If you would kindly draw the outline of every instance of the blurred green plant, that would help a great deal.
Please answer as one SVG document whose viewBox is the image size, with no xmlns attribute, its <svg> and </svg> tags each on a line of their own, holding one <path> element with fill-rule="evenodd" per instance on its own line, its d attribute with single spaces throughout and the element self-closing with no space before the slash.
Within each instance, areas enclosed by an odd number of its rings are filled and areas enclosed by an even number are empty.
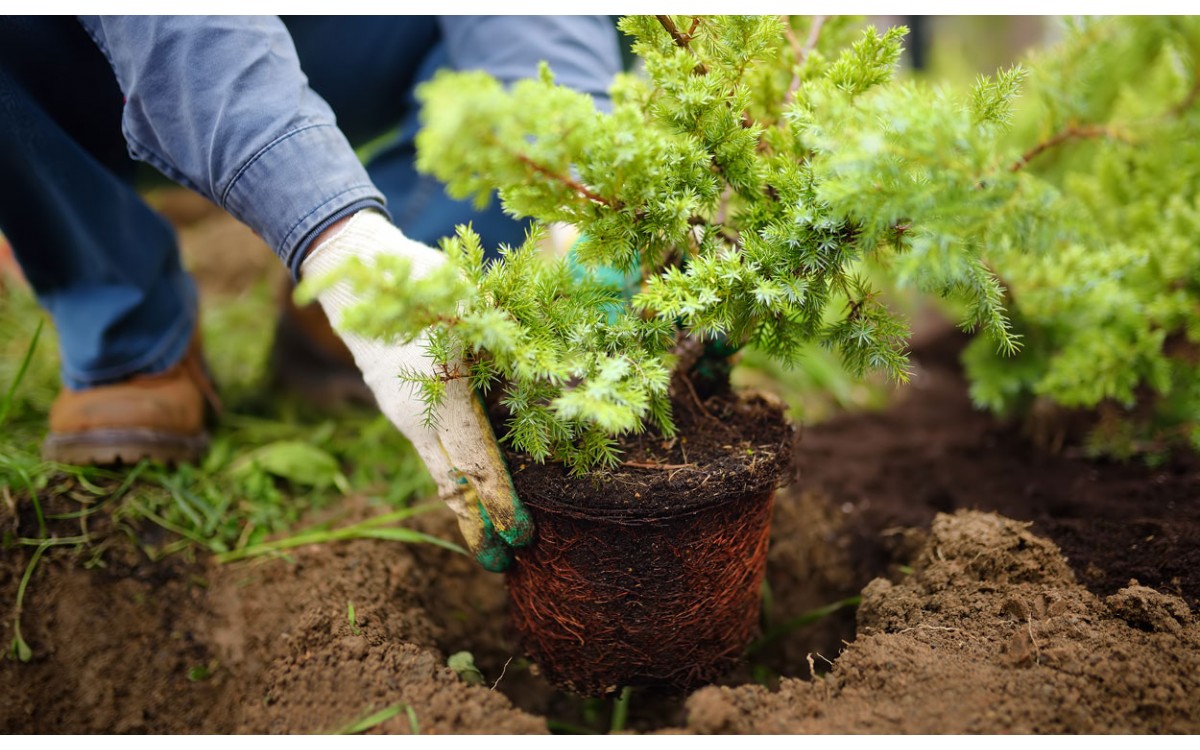
<svg viewBox="0 0 1200 750">
<path fill-rule="evenodd" d="M 1027 416 L 1047 443 L 1060 443 L 1071 426 L 1068 411 L 1080 411 L 1091 430 L 1086 446 L 1094 453 L 1155 456 L 1179 443 L 1200 447 L 1200 149 L 1200 19 L 1193 17 L 1120 17 L 1069 20 L 1063 41 L 992 79 L 981 79 L 972 93 L 914 83 L 877 90 L 851 108 L 834 102 L 824 111 L 833 124 L 822 141 L 832 154 L 820 193 L 825 200 L 862 218 L 865 233 L 885 233 L 902 223 L 906 250 L 887 269 L 899 282 L 929 281 L 929 274 L 960 263 L 962 246 L 982 249 L 978 273 L 993 278 L 985 288 L 989 304 L 1003 302 L 1012 316 L 1012 339 L 1022 344 L 1016 356 L 999 356 L 990 341 L 974 341 L 963 356 L 974 402 L 995 412 Z M 1013 96 L 1019 84 L 1027 89 L 1017 113 Z"/>
<path fill-rule="evenodd" d="M 378 711 L 369 710 L 365 715 L 336 730 L 331 734 L 345 735 L 361 734 L 382 724 L 401 713 L 406 715 L 410 734 L 415 735 L 420 734 L 420 726 L 415 710 L 407 703 L 397 703 Z"/>
</svg>

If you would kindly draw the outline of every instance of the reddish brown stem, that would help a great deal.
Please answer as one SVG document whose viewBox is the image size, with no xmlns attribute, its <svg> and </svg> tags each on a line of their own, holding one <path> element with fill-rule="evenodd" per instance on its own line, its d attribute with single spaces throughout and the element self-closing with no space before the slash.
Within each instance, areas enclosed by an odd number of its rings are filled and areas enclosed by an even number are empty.
<svg viewBox="0 0 1200 750">
<path fill-rule="evenodd" d="M 705 417 L 711 420 L 715 420 L 715 418 L 704 405 L 699 396 L 689 376 L 686 371 L 681 370 L 677 373 L 685 385 L 693 401 Z"/>
<path fill-rule="evenodd" d="M 792 103 L 800 86 L 800 70 L 808 56 L 815 48 L 819 40 L 820 33 L 827 17 L 822 15 L 813 16 L 808 36 L 803 47 L 800 46 L 794 33 L 791 29 L 790 23 L 785 16 L 786 33 L 796 55 L 795 72 L 785 99 L 785 103 Z"/>
<path fill-rule="evenodd" d="M 702 339 L 680 330 L 676 344 L 672 352 L 677 358 L 677 363 L 675 368 L 677 372 L 686 372 L 691 370 L 704 354 L 705 345 Z"/>
<path fill-rule="evenodd" d="M 705 75 L 708 71 L 703 62 L 698 59 L 694 50 L 691 49 L 689 45 L 691 38 L 690 33 L 686 35 L 680 32 L 671 18 L 667 15 L 658 15 L 655 17 L 672 38 L 677 47 L 687 50 L 693 57 L 697 57 L 697 63 L 693 72 L 698 75 Z M 692 30 L 694 30 L 697 24 L 693 23 Z"/>
<path fill-rule="evenodd" d="M 644 462 L 625 461 L 620 465 L 638 468 L 661 470 L 673 470 L 687 468 L 695 468 L 696 464 L 692 463 L 678 464 L 663 464 Z"/>
<path fill-rule="evenodd" d="M 1090 139 L 1102 137 L 1116 137 L 1110 130 L 1101 126 L 1068 126 L 1046 140 L 1039 143 L 1027 151 L 1008 168 L 1010 172 L 1017 172 L 1023 168 L 1031 161 L 1046 151 L 1074 139 Z"/>
<path fill-rule="evenodd" d="M 535 171 L 560 183 L 586 198 L 597 203 L 607 206 L 615 210 L 621 207 L 619 203 L 599 195 L 580 183 L 567 176 L 558 173 L 540 164 L 524 154 L 516 154 L 517 159 Z"/>
</svg>

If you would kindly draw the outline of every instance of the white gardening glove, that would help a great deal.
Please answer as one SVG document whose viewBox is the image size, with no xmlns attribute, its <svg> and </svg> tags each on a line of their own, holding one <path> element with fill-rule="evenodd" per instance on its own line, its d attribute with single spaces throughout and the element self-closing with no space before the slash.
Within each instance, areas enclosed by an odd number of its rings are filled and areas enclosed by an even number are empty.
<svg viewBox="0 0 1200 750">
<path fill-rule="evenodd" d="M 339 282 L 316 295 L 329 320 L 351 352 L 382 412 L 413 444 L 437 484 L 440 496 L 458 516 L 460 529 L 477 560 L 488 570 L 503 571 L 511 560 L 511 546 L 527 545 L 532 535 L 532 521 L 514 491 L 485 410 L 465 377 L 448 381 L 436 428 L 425 427 L 422 420 L 423 404 L 410 386 L 398 377 L 402 371 L 434 372 L 434 365 L 425 352 L 425 336 L 404 345 L 391 344 L 342 331 L 342 311 L 359 301 L 346 282 Z M 413 279 L 419 279 L 446 261 L 443 253 L 405 237 L 382 213 L 368 209 L 354 215 L 344 226 L 312 249 L 300 268 L 303 278 L 316 278 L 339 269 L 350 258 L 356 257 L 368 262 L 376 256 L 393 255 L 409 259 Z"/>
</svg>

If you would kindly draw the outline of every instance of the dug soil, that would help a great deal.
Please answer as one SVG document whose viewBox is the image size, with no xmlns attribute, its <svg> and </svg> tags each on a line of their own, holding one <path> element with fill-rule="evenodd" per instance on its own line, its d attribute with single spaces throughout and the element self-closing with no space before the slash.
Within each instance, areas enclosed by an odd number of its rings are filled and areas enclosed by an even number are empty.
<svg viewBox="0 0 1200 750">
<path fill-rule="evenodd" d="M 744 666 L 715 685 L 681 697 L 634 692 L 627 727 L 635 731 L 704 732 L 1200 732 L 1200 463 L 1188 457 L 1157 466 L 1103 463 L 1035 450 L 1019 428 L 972 411 L 956 363 L 960 341 L 948 336 L 918 350 L 916 375 L 885 412 L 847 416 L 802 432 L 796 481 L 776 496 L 764 594 L 763 629 Z M 369 540 L 296 549 L 284 558 L 221 565 L 180 553 L 151 562 L 141 550 L 169 542 L 115 514 L 101 511 L 87 521 L 102 548 L 76 557 L 51 548 L 33 570 L 19 614 L 14 603 L 33 548 L 8 545 L 0 553 L 0 643 L 12 641 L 16 619 L 32 651 L 31 661 L 0 660 L 0 732 L 319 733 L 368 726 L 370 732 L 485 733 L 608 730 L 612 701 L 578 699 L 552 688 L 521 654 L 507 626 L 504 578 L 483 572 L 466 557 L 435 547 Z M 0 529 L 7 540 L 34 535 L 37 525 L 27 501 L 0 496 Z M 439 511 L 415 519 L 420 529 L 452 539 L 458 534 L 451 514 Z M 363 501 L 343 507 L 343 523 L 382 512 Z M 471 652 L 480 675 L 446 666 L 451 654 Z M 63 536 L 80 533 L 77 519 L 53 530 Z"/>
</svg>

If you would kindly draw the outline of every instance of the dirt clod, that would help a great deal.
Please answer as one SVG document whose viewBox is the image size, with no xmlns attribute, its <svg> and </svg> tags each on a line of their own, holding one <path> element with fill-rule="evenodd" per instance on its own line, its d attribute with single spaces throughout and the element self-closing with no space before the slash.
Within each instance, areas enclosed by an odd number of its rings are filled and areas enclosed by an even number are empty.
<svg viewBox="0 0 1200 750">
<path fill-rule="evenodd" d="M 1184 601 L 1177 597 L 1161 593 L 1150 588 L 1138 585 L 1137 580 L 1131 580 L 1129 586 L 1106 599 L 1109 612 L 1134 627 L 1151 632 L 1164 632 L 1178 634 L 1193 624 L 1195 619 Z"/>
<path fill-rule="evenodd" d="M 1079 585 L 1052 544 L 1029 533 L 1028 526 L 991 514 L 964 511 L 952 516 L 938 515 L 920 567 L 909 578 L 894 584 L 879 579 L 865 589 L 859 638 L 847 647 L 827 676 L 818 680 L 784 679 L 776 694 L 756 686 L 702 689 L 688 700 L 688 727 L 697 732 L 984 732 L 997 733 L 1196 732 L 1200 724 L 1200 629 L 1189 619 L 1186 625 L 1164 612 L 1183 613 L 1181 600 L 1131 588 L 1103 602 Z M 1139 612 L 1154 609 L 1176 624 L 1171 634 L 1143 631 L 1112 612 L 1114 599 Z M 1031 576 L 1035 560 L 1048 565 L 1043 573 Z"/>
</svg>

